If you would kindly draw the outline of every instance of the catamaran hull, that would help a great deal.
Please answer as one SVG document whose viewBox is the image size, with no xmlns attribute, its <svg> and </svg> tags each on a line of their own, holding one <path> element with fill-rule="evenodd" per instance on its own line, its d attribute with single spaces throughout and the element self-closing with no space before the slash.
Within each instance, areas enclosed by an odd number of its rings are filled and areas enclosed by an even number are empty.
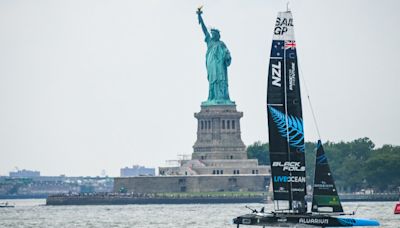
<svg viewBox="0 0 400 228">
<path fill-rule="evenodd" d="M 247 225 L 259 226 L 274 227 L 284 227 L 303 226 L 332 227 L 341 227 L 364 226 L 379 226 L 379 222 L 375 220 L 353 218 L 335 217 L 327 215 L 298 214 L 280 214 L 276 213 L 266 214 L 259 213 L 255 214 L 247 214 L 236 218 L 232 221 L 235 225 L 236 223 L 238 228 L 240 224 Z"/>
</svg>

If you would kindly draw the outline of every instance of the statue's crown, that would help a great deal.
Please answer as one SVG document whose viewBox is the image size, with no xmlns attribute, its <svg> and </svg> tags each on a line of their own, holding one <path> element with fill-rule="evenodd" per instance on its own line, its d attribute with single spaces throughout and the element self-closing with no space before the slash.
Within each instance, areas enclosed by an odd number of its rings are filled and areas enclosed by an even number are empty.
<svg viewBox="0 0 400 228">
<path fill-rule="evenodd" d="M 219 30 L 215 28 L 211 28 L 210 31 L 213 32 L 213 31 L 219 33 L 221 32 Z"/>
</svg>

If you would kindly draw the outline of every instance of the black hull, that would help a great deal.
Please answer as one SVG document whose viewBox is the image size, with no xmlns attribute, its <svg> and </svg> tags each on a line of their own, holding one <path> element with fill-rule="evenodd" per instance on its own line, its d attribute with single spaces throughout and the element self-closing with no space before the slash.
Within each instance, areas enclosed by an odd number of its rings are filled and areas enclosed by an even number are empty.
<svg viewBox="0 0 400 228">
<path fill-rule="evenodd" d="M 327 227 L 341 227 L 364 226 L 379 226 L 379 222 L 373 220 L 350 218 L 334 217 L 329 215 L 317 214 L 300 214 L 278 213 L 255 213 L 253 214 L 247 214 L 236 218 L 232 221 L 235 225 L 236 223 L 238 228 L 240 224 L 247 225 L 259 226 L 274 227 L 283 227 L 304 226 Z"/>
</svg>

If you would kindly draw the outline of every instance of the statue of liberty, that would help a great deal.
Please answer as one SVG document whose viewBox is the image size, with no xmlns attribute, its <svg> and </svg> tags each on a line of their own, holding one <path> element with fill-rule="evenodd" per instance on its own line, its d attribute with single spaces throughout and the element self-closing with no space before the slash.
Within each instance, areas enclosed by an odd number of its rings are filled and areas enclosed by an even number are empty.
<svg viewBox="0 0 400 228">
<path fill-rule="evenodd" d="M 209 88 L 208 101 L 201 103 L 204 105 L 232 104 L 235 104 L 229 99 L 228 84 L 228 75 L 227 68 L 231 62 L 231 58 L 230 53 L 225 44 L 220 39 L 220 33 L 218 29 L 211 29 L 211 36 L 208 31 L 201 16 L 202 12 L 200 7 L 197 11 L 198 19 L 203 31 L 205 38 L 205 42 L 207 43 L 206 64 L 209 84 Z"/>
</svg>

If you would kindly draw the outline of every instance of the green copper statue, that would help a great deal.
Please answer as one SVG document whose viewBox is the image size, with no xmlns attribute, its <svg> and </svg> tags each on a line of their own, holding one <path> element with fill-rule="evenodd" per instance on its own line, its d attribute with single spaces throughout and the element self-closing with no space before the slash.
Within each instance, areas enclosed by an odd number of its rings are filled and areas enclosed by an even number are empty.
<svg viewBox="0 0 400 228">
<path fill-rule="evenodd" d="M 199 7 L 197 11 L 198 19 L 203 31 L 205 35 L 205 42 L 207 43 L 206 64 L 207 71 L 209 84 L 209 91 L 208 100 L 201 105 L 226 105 L 235 104 L 229 99 L 228 84 L 228 75 L 227 68 L 231 62 L 231 58 L 230 53 L 226 46 L 220 39 L 220 34 L 219 30 L 215 29 L 211 29 L 211 36 L 208 31 L 203 21 L 201 7 Z"/>
</svg>

